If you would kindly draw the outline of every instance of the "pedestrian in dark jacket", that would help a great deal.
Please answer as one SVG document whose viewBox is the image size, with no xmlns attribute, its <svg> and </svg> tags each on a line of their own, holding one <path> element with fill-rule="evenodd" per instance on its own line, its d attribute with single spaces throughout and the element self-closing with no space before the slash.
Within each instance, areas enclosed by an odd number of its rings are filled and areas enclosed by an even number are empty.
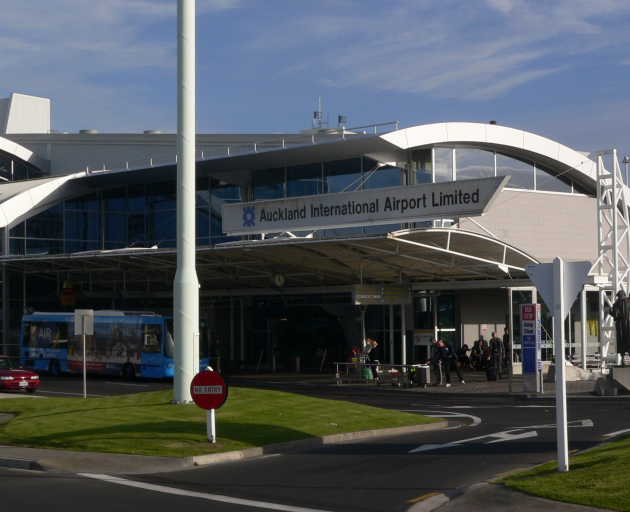
<svg viewBox="0 0 630 512">
<path fill-rule="evenodd" d="M 503 341 L 496 336 L 496 332 L 492 332 L 492 337 L 489 342 L 491 353 L 491 363 L 494 367 L 497 373 L 498 378 L 501 379 L 502 377 L 502 364 L 504 353 L 504 348 Z"/>
<path fill-rule="evenodd" d="M 483 344 L 483 340 L 481 339 L 476 341 L 471 351 L 470 359 L 474 367 L 478 370 L 482 370 L 485 366 Z"/>
<path fill-rule="evenodd" d="M 444 369 L 446 374 L 446 387 L 450 387 L 450 370 L 451 364 L 455 363 L 454 367 L 461 383 L 465 384 L 461 373 L 457 364 L 457 355 L 452 345 L 449 343 L 442 340 L 438 340 L 436 353 L 434 357 L 428 362 L 440 364 L 441 361 L 444 365 Z"/>
</svg>

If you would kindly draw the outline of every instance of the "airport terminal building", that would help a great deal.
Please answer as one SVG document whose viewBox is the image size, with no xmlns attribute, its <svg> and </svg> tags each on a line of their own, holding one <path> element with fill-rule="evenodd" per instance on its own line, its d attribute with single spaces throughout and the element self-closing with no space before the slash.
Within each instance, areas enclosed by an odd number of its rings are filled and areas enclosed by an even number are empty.
<svg viewBox="0 0 630 512">
<path fill-rule="evenodd" d="M 320 368 L 325 361 L 346 360 L 348 350 L 360 346 L 363 316 L 366 335 L 380 342 L 380 360 L 395 362 L 424 360 L 428 336 L 441 336 L 459 347 L 512 325 L 515 350 L 519 345 L 517 304 L 536 301 L 536 292 L 523 268 L 530 263 L 550 262 L 558 255 L 566 261 L 596 261 L 601 251 L 598 217 L 598 166 L 595 159 L 541 136 L 500 125 L 453 122 L 400 128 L 395 124 L 350 130 L 343 128 L 306 130 L 296 135 L 198 135 L 196 175 L 196 241 L 201 313 L 209 325 L 208 343 L 217 346 L 225 365 L 269 365 L 272 353 L 288 369 L 297 354 L 306 368 Z M 45 133 L 45 102 L 20 111 L 44 120 L 33 128 L 10 120 L 10 102 L 0 99 L 0 229 L 2 273 L 1 352 L 17 355 L 20 342 L 19 324 L 24 311 L 70 311 L 76 308 L 150 311 L 171 316 L 176 258 L 176 136 L 152 131 L 141 134 L 101 134 L 92 129 L 77 134 Z M 356 223 L 325 220 L 323 205 L 319 225 L 260 230 L 260 211 L 256 230 L 231 230 L 223 217 L 241 203 L 307 198 L 325 201 L 337 194 L 373 194 L 378 200 L 380 192 L 402 196 L 405 186 L 465 186 L 467 181 L 499 177 L 503 185 L 485 211 L 440 217 L 417 214 Z M 579 301 L 575 301 L 567 322 L 567 354 L 579 356 L 584 336 L 589 354 L 598 351 L 600 293 L 593 278 Z M 357 304 L 357 291 L 367 286 L 409 291 L 404 299 Z M 543 358 L 551 359 L 551 314 L 543 305 Z M 250 229 L 254 221 L 242 207 L 237 220 Z"/>
</svg>

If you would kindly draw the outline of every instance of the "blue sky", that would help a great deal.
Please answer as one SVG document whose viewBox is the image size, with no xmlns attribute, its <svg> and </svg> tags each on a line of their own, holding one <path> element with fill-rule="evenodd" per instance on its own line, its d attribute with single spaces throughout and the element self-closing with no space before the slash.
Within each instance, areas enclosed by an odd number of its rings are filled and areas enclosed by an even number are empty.
<svg viewBox="0 0 630 512">
<path fill-rule="evenodd" d="M 319 97 L 333 125 L 339 113 L 348 117 L 347 127 L 399 121 L 402 127 L 446 121 L 496 122 L 543 135 L 581 151 L 617 148 L 621 157 L 630 154 L 630 1 L 624 0 L 320 0 L 313 2 L 290 0 L 197 0 L 197 125 L 199 133 L 294 133 L 309 126 Z M 52 127 L 63 132 L 95 127 L 102 132 L 126 133 L 152 129 L 175 132 L 176 120 L 176 0 L 3 0 L 0 4 L 0 98 L 16 92 L 52 98 Z"/>
</svg>

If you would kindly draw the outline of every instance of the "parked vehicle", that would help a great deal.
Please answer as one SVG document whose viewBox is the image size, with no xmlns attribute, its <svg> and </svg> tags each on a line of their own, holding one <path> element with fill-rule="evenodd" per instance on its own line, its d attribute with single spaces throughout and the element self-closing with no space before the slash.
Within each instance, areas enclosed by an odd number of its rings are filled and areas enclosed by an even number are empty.
<svg viewBox="0 0 630 512">
<path fill-rule="evenodd" d="M 87 372 L 120 375 L 125 377 L 172 378 L 174 374 L 173 361 L 174 350 L 173 331 L 173 319 L 147 312 L 94 311 L 94 335 L 86 336 L 85 351 Z M 49 372 L 56 375 L 62 372 L 83 372 L 83 343 L 81 337 L 74 334 L 74 313 L 52 313 L 36 312 L 22 317 L 22 335 L 21 362 L 26 367 Z M 209 365 L 207 345 L 203 334 L 199 339 L 200 370 Z"/>
<path fill-rule="evenodd" d="M 34 393 L 40 384 L 39 375 L 34 371 L 27 369 L 20 365 L 19 359 L 5 356 L 0 356 L 0 390 L 3 389 L 17 390 L 24 389 L 29 393 Z"/>
</svg>

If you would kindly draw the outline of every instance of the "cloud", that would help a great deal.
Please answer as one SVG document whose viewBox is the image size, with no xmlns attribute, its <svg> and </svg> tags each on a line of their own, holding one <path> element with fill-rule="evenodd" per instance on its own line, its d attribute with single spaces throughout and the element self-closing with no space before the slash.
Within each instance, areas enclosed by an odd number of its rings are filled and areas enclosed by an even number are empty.
<svg viewBox="0 0 630 512">
<path fill-rule="evenodd" d="M 400 1 L 378 2 L 343 2 L 343 9 L 330 9 L 332 2 L 324 2 L 321 8 L 287 12 L 281 22 L 264 24 L 250 31 L 247 51 L 258 54 L 282 55 L 291 63 L 282 67 L 278 74 L 287 74 L 297 60 L 311 69 L 320 71 L 322 83 L 333 83 L 340 87 L 361 87 L 369 90 L 427 94 L 440 98 L 484 99 L 498 96 L 524 83 L 552 75 L 571 66 L 579 66 L 584 54 L 621 48 L 628 45 L 628 32 L 622 21 L 630 12 L 630 3 L 620 0 L 552 0 L 545 2 L 529 0 L 487 0 L 486 4 L 445 0 L 439 3 L 427 1 L 409 2 Z M 261 67 L 269 61 L 268 57 L 261 60 Z"/>
</svg>

